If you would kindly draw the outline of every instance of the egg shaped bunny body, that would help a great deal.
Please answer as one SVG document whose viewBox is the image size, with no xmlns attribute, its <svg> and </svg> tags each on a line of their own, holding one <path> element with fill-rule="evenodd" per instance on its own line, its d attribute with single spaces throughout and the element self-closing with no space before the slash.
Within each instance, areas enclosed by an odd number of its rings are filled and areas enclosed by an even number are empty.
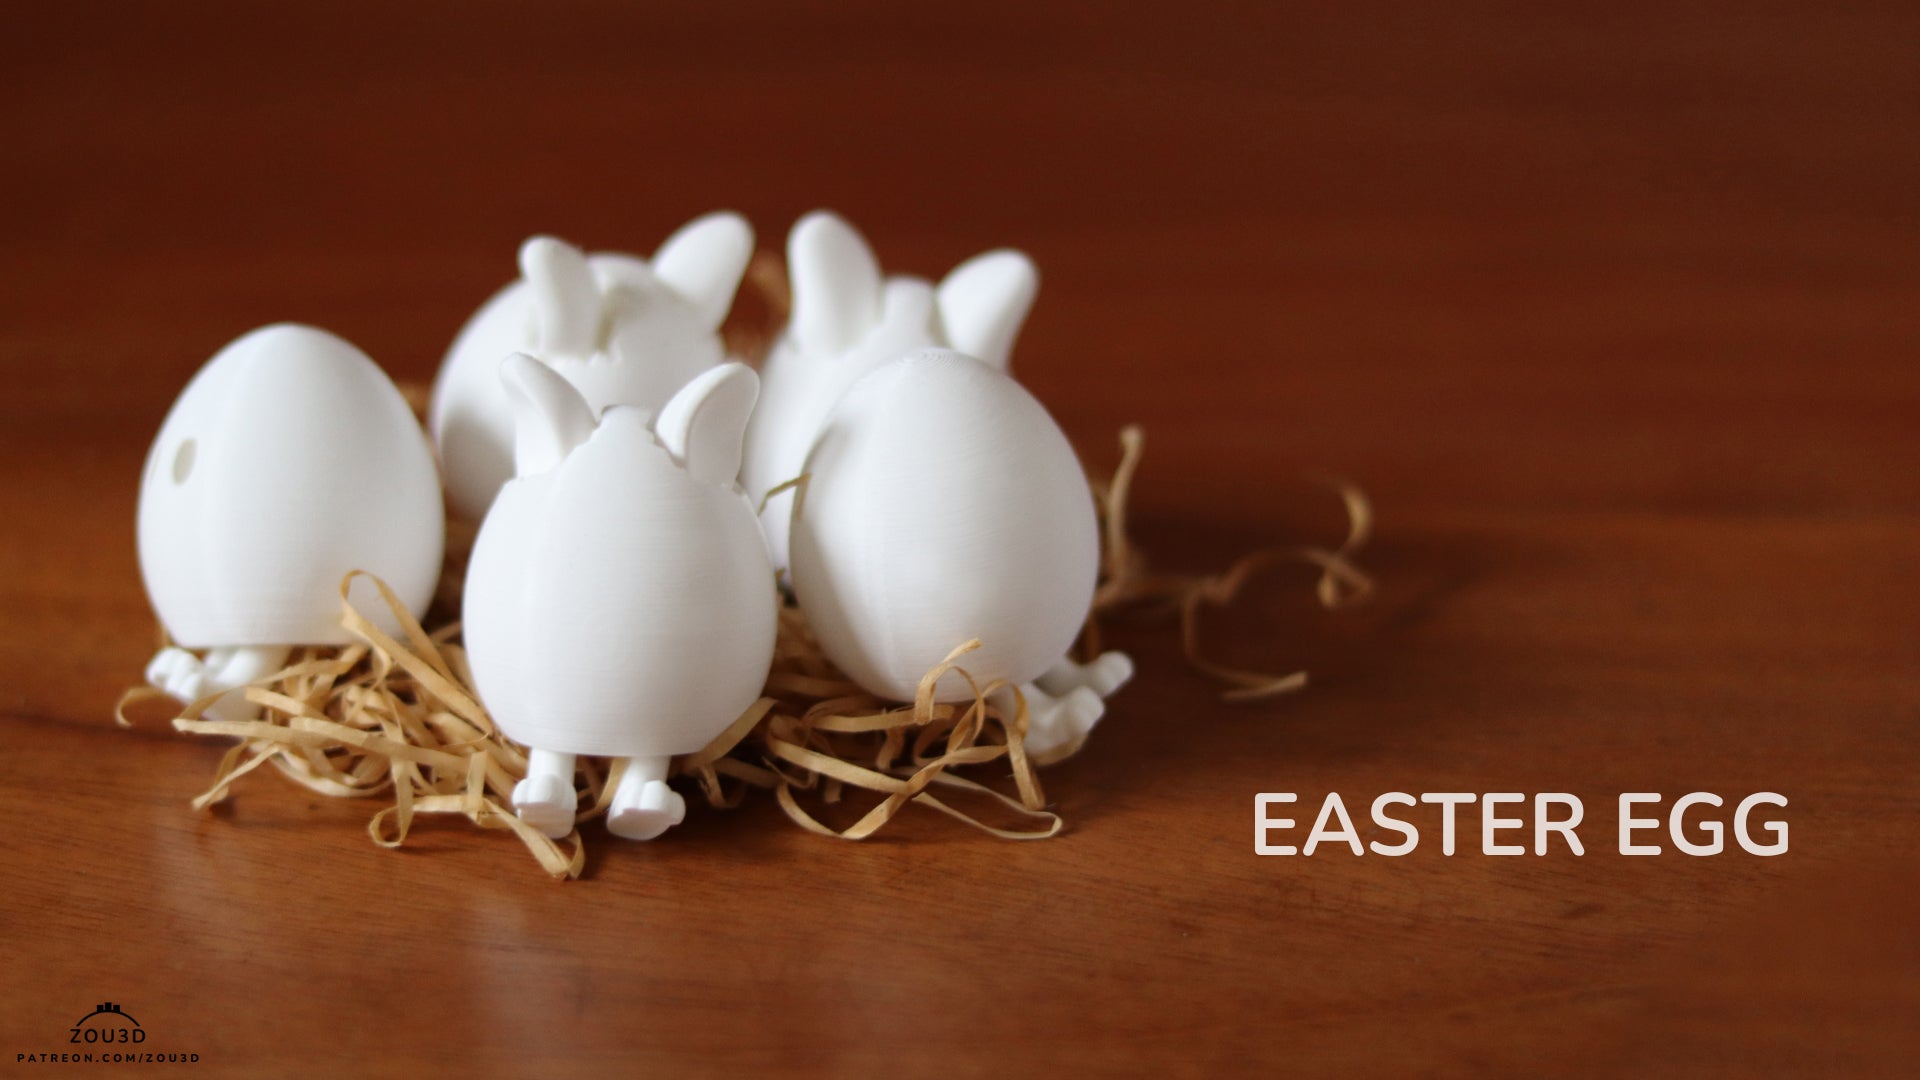
<svg viewBox="0 0 1920 1080">
<path fill-rule="evenodd" d="M 692 378 L 727 359 L 718 332 L 752 251 L 752 230 L 739 215 L 718 212 L 695 220 L 671 236 L 650 260 L 612 252 L 588 256 L 551 237 L 534 237 L 520 249 L 521 277 L 488 300 L 459 333 L 436 377 L 429 414 L 452 506 L 461 515 L 478 521 L 503 483 L 512 476 L 513 415 L 499 376 L 500 360 L 516 351 L 537 355 L 574 384 L 596 412 L 616 404 L 638 406 L 651 414 Z"/>
<path fill-rule="evenodd" d="M 1132 673 L 1129 660 L 1112 652 L 1085 666 L 1064 659 L 1088 616 L 1099 567 L 1099 535 L 1090 488 L 1072 447 L 1040 403 L 998 368 L 957 352 L 927 349 L 886 363 L 857 382 L 832 410 L 806 462 L 809 481 L 793 520 L 791 576 L 795 593 L 825 653 L 841 670 L 871 693 L 911 701 L 923 676 L 957 646 L 976 637 L 983 644 L 961 663 L 980 683 L 1003 679 L 1026 695 L 1031 713 L 1030 745 L 1039 755 L 1060 756 L 1075 748 L 1104 710 L 1103 699 Z M 965 700 L 973 693 L 964 680 L 950 673 L 935 686 L 936 701 Z"/>
<path fill-rule="evenodd" d="M 741 479 L 743 488 L 757 505 L 771 489 L 797 477 L 828 414 L 851 386 L 883 364 L 921 347 L 953 347 L 1005 370 L 1010 350 L 1038 288 L 1034 266 L 1023 254 L 1008 250 L 991 251 L 963 262 L 938 284 L 904 274 L 885 279 L 866 241 L 843 219 L 822 210 L 800 220 L 789 235 L 788 258 L 794 301 L 791 321 L 761 366 L 761 399 L 749 426 Z M 792 501 L 776 496 L 761 516 L 778 566 L 786 567 Z"/>
<path fill-rule="evenodd" d="M 465 638 L 478 689 L 504 733 L 525 745 L 596 756 L 670 756 L 699 750 L 758 697 L 770 664 L 777 602 L 765 549 L 746 503 L 737 493 L 694 480 L 655 442 L 642 413 L 628 406 L 608 410 L 592 437 L 551 472 L 508 482 L 482 527 L 470 563 L 464 615 Z"/>
<path fill-rule="evenodd" d="M 563 834 L 573 820 L 572 758 L 578 754 L 627 758 L 630 783 L 617 792 L 608 824 L 621 835 L 650 836 L 677 820 L 681 803 L 663 786 L 668 758 L 702 749 L 757 699 L 772 661 L 778 602 L 771 565 L 752 510 L 736 486 L 740 433 L 753 402 L 755 376 L 741 364 L 727 364 L 699 376 L 668 403 L 652 430 L 641 409 L 616 405 L 595 422 L 585 401 L 537 361 L 518 355 L 507 370 L 522 414 L 516 454 L 521 475 L 505 485 L 481 527 L 468 569 L 463 629 L 476 690 L 504 734 L 536 750 L 528 781 L 516 793 L 516 808 L 542 828 Z"/>
<path fill-rule="evenodd" d="M 170 410 L 148 455 L 141 483 L 137 530 L 141 572 L 156 612 L 178 646 L 213 650 L 205 662 L 179 648 L 163 650 L 149 670 L 150 681 L 187 700 L 268 673 L 291 645 L 345 644 L 349 637 L 340 624 L 340 582 L 350 571 L 363 570 L 381 578 L 416 617 L 423 612 L 437 583 L 443 551 L 443 508 L 431 448 L 402 396 L 371 359 L 347 341 L 312 327 L 281 323 L 252 331 L 223 348 L 194 376 Z M 398 629 L 368 581 L 358 579 L 351 594 L 358 608 L 390 630 Z"/>
</svg>

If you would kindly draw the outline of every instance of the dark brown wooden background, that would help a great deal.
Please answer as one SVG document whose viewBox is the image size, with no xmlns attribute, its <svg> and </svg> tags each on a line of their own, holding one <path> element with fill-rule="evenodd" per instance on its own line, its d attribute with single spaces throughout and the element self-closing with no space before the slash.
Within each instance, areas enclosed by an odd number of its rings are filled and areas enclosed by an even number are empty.
<svg viewBox="0 0 1920 1080">
<path fill-rule="evenodd" d="M 1290 1066 L 1321 1074 L 1912 1075 L 1920 966 L 1913 861 L 1920 643 L 1920 19 L 1912 5 L 954 5 L 784 10 L 671 4 L 7 4 L 0 34 L 0 713 L 0 1064 L 64 1046 L 73 1019 L 109 998 L 211 1073 L 814 1073 L 1227 1072 Z M 1125 421 L 1149 431 L 1137 531 L 1161 567 L 1207 570 L 1256 545 L 1337 537 L 1338 509 L 1302 473 L 1331 469 L 1363 483 L 1379 505 L 1376 603 L 1347 616 L 1314 612 L 1305 575 L 1277 575 L 1211 631 L 1226 658 L 1315 671 L 1306 694 L 1253 708 L 1220 707 L 1159 622 L 1117 631 L 1143 668 L 1085 753 L 1046 778 L 1071 832 L 1046 844 L 1000 844 L 928 814 L 861 846 L 802 835 L 766 804 L 692 819 L 652 846 L 596 839 L 586 881 L 555 885 L 504 835 L 429 823 L 403 853 L 375 849 L 361 828 L 372 807 L 316 798 L 263 773 L 213 816 L 187 810 L 221 750 L 157 726 L 115 731 L 108 710 L 152 645 L 131 536 L 140 457 L 175 391 L 219 345 L 254 325 L 291 318 L 339 331 L 404 379 L 426 379 L 463 318 L 512 273 L 515 243 L 534 230 L 642 251 L 698 211 L 738 208 L 776 248 L 797 214 L 838 207 L 866 228 L 889 268 L 932 274 L 989 245 L 1031 251 L 1045 279 L 1016 367 L 1101 470 Z M 1253 794 L 1573 790 L 1587 800 L 1586 857 L 1443 857 L 1431 835 L 1412 857 L 1256 858 Z M 1612 848 L 1619 791 L 1788 794 L 1789 856 L 1622 858 Z"/>
</svg>

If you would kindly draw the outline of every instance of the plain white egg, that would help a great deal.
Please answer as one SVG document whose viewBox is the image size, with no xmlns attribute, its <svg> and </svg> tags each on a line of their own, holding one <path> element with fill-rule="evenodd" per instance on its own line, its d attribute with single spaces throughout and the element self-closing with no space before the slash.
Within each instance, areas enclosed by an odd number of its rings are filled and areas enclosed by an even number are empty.
<svg viewBox="0 0 1920 1080">
<path fill-rule="evenodd" d="M 312 327 L 280 323 L 253 331 L 226 346 L 195 375 L 170 410 L 148 456 L 141 482 L 137 525 L 140 565 L 151 601 L 173 640 L 188 648 L 344 643 L 338 587 L 348 571 L 363 570 L 382 578 L 416 616 L 424 612 L 437 583 L 443 551 L 443 506 L 431 448 L 418 422 L 390 380 L 363 352 L 341 338 Z M 356 581 L 354 599 L 361 612 L 392 629 L 394 623 L 368 582 Z"/>
</svg>

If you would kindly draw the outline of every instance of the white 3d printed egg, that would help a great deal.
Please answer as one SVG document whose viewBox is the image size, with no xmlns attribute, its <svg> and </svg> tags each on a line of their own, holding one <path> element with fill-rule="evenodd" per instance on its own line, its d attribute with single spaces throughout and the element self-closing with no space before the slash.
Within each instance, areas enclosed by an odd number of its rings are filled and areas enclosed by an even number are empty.
<svg viewBox="0 0 1920 1080">
<path fill-rule="evenodd" d="M 144 468 L 137 515 L 141 571 L 155 609 L 175 642 L 187 647 L 343 644 L 338 589 L 348 571 L 363 570 L 381 577 L 416 616 L 424 611 L 438 578 L 443 546 L 443 510 L 432 455 L 420 426 L 394 386 L 372 360 L 348 342 L 316 328 L 282 323 L 253 331 L 226 346 L 196 374 L 168 413 Z M 370 618 L 383 613 L 381 604 L 357 581 L 355 597 Z"/>
<path fill-rule="evenodd" d="M 1111 652 L 1084 666 L 1065 659 L 1089 612 L 1100 559 L 1098 529 L 1088 482 L 1070 445 L 1043 406 L 1001 370 L 959 352 L 925 349 L 882 365 L 853 385 L 831 411 L 807 460 L 808 481 L 793 519 L 791 576 L 795 593 L 824 651 L 839 668 L 872 693 L 910 701 L 924 675 L 957 646 L 976 637 L 983 645 L 961 663 L 981 683 L 1001 678 L 1022 690 L 1031 710 L 1030 746 L 1041 756 L 1075 747 L 1104 711 L 1103 699 L 1132 673 L 1126 656 Z M 950 672 L 936 687 L 936 700 L 962 700 L 972 694 L 965 682 Z"/>
<path fill-rule="evenodd" d="M 752 369 L 729 363 L 701 374 L 665 404 L 651 430 L 641 409 L 616 405 L 599 418 L 567 380 L 531 357 L 516 354 L 502 369 L 517 415 L 516 478 L 505 485 L 479 532 L 467 577 L 464 629 L 475 686 L 503 733 L 533 749 L 528 776 L 513 793 L 520 816 L 552 835 L 566 835 L 575 819 L 574 755 L 587 754 L 631 759 L 609 809 L 608 827 L 618 835 L 649 839 L 680 820 L 684 802 L 664 784 L 670 757 L 701 749 L 758 699 L 773 657 L 778 602 L 774 574 L 755 516 L 736 484 L 742 434 L 758 388 Z"/>
<path fill-rule="evenodd" d="M 142 476 L 137 523 L 140 566 L 153 607 L 178 647 L 163 648 L 148 667 L 148 682 L 185 701 L 239 686 L 277 669 L 291 646 L 345 643 L 349 637 L 340 622 L 340 584 L 349 571 L 364 570 L 384 580 L 416 618 L 423 613 L 437 584 L 443 552 L 443 505 L 431 449 L 417 421 L 392 383 L 362 351 L 332 334 L 303 325 L 279 324 L 252 331 L 225 347 L 196 374 L 171 408 L 149 453 Z M 358 609 L 393 633 L 398 628 L 371 583 L 362 577 L 350 594 Z M 213 711 L 231 718 L 245 713 L 231 693 Z"/>
</svg>

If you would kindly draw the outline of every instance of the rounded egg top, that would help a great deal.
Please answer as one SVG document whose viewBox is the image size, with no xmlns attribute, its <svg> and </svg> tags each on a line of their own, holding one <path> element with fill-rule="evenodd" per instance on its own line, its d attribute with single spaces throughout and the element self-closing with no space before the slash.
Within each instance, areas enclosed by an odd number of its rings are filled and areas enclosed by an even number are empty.
<svg viewBox="0 0 1920 1080">
<path fill-rule="evenodd" d="M 856 383 L 833 409 L 806 462 L 810 476 L 793 520 L 791 579 L 800 604 L 828 656 L 856 682 L 884 696 L 910 701 L 922 676 L 957 646 L 974 637 L 984 643 L 962 665 L 978 679 L 1032 680 L 1061 659 L 1081 629 L 1095 589 L 1099 555 L 1097 519 L 1088 482 L 1070 444 L 1041 404 L 1003 372 L 961 353 L 927 349 L 889 362 Z M 937 688 L 943 701 L 970 695 L 965 682 L 952 675 Z"/>
<path fill-rule="evenodd" d="M 390 380 L 363 352 L 337 336 L 305 325 L 279 324 L 252 331 L 223 348 L 193 377 L 168 414 L 148 456 L 140 489 L 137 532 L 142 574 L 156 611 L 174 640 L 185 647 L 327 644 L 348 640 L 339 623 L 339 585 L 347 572 L 365 569 L 386 581 L 415 615 L 423 612 L 437 581 L 443 550 L 443 508 L 431 449 L 417 421 Z M 368 582 L 359 581 L 353 594 L 361 612 L 392 625 Z"/>
</svg>

